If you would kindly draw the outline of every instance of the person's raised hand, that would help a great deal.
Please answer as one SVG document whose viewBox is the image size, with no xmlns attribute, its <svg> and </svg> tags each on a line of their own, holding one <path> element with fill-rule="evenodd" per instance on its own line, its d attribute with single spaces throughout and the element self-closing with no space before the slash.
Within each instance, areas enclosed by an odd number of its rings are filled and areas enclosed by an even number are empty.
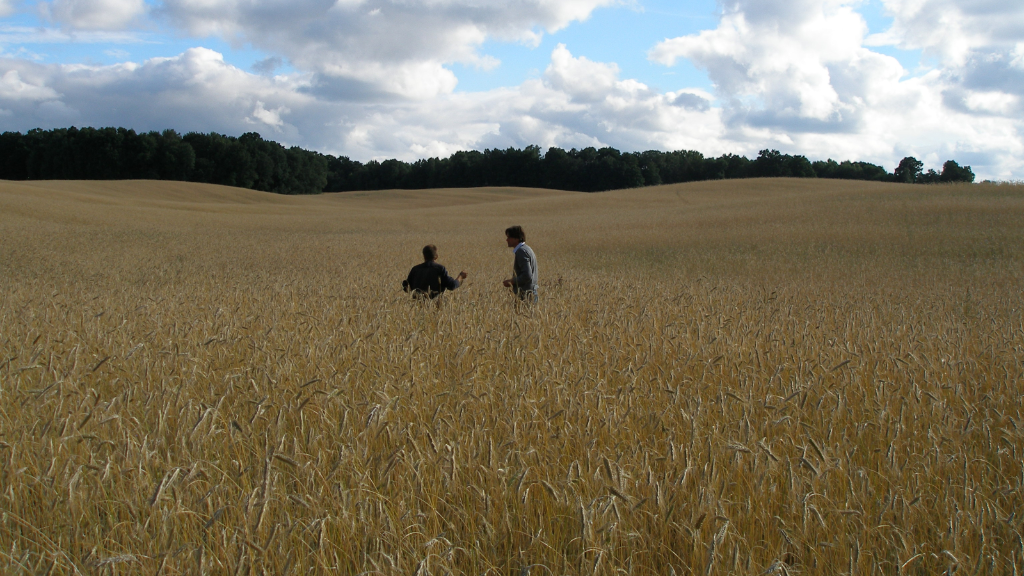
<svg viewBox="0 0 1024 576">
<path fill-rule="evenodd" d="M 465 271 L 461 271 L 459 275 L 458 274 L 458 278 L 460 281 L 465 279 L 468 277 L 468 273 Z"/>
</svg>

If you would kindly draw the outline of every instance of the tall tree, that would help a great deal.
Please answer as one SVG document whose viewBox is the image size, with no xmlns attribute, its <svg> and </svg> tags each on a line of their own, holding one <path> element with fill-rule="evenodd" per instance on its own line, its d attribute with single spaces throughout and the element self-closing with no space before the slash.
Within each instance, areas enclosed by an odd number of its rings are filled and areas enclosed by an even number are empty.
<svg viewBox="0 0 1024 576">
<path fill-rule="evenodd" d="M 974 183 L 975 176 L 970 166 L 961 166 L 953 160 L 949 160 L 944 163 L 940 178 L 941 182 L 961 182 Z"/>
<path fill-rule="evenodd" d="M 904 157 L 900 162 L 894 171 L 893 175 L 895 181 L 905 183 L 915 183 L 921 174 L 924 164 L 913 157 Z"/>
</svg>

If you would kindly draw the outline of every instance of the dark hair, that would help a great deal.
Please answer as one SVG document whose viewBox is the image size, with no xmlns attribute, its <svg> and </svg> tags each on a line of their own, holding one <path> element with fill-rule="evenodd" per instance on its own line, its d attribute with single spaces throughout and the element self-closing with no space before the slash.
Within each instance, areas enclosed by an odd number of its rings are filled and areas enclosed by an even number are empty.
<svg viewBox="0 0 1024 576">
<path fill-rule="evenodd" d="M 516 225 L 510 227 L 505 230 L 505 234 L 507 237 L 516 239 L 521 242 L 525 242 L 526 236 L 521 226 Z"/>
<path fill-rule="evenodd" d="M 433 261 L 437 259 L 438 254 L 436 246 L 431 244 L 424 246 L 423 250 L 422 250 L 425 261 Z"/>
</svg>

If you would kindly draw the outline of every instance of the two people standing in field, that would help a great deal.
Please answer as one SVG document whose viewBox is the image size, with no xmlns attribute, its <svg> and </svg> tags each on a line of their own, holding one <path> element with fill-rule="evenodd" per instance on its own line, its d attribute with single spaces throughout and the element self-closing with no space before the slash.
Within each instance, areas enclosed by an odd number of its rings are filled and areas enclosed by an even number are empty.
<svg viewBox="0 0 1024 576">
<path fill-rule="evenodd" d="M 449 276 L 445 267 L 436 262 L 438 255 L 436 246 L 428 245 L 423 248 L 424 263 L 415 266 L 411 269 L 407 278 L 402 284 L 404 291 L 413 293 L 414 297 L 435 299 L 445 291 L 457 289 L 469 275 L 464 271 L 454 278 Z M 526 236 L 521 226 L 516 225 L 505 229 L 507 247 L 513 248 L 514 259 L 513 266 L 513 277 L 503 280 L 503 285 L 509 289 L 524 302 L 538 302 L 537 265 L 535 253 L 525 242 Z"/>
</svg>

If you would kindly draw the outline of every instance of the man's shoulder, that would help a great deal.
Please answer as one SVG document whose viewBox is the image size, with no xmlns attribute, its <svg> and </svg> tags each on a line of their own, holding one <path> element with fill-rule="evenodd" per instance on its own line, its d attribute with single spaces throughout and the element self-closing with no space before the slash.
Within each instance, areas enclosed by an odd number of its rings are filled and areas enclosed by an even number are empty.
<svg viewBox="0 0 1024 576">
<path fill-rule="evenodd" d="M 432 274 L 436 273 L 443 274 L 447 272 L 444 266 L 437 263 L 437 262 L 432 261 L 430 262 L 424 262 L 413 267 L 411 273 L 427 273 Z"/>
</svg>

